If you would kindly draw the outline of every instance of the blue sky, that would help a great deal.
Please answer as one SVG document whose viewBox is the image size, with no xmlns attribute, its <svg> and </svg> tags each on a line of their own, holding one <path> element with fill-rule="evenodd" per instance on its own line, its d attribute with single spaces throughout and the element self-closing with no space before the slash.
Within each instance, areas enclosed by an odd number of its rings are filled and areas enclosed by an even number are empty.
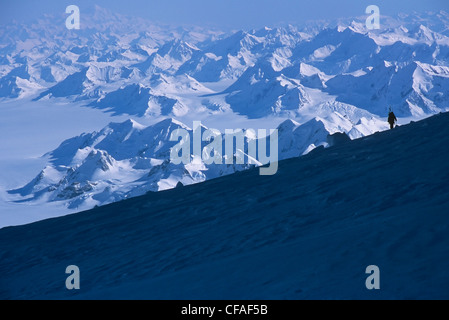
<svg viewBox="0 0 449 320">
<path fill-rule="evenodd" d="M 449 0 L 443 0 L 355 0 L 314 0 L 310 1 L 294 0 L 38 0 L 0 0 L 0 20 L 2 25 L 13 19 L 20 20 L 28 20 L 39 17 L 46 13 L 64 13 L 67 5 L 74 4 L 80 6 L 80 11 L 87 10 L 95 4 L 123 14 L 142 17 L 168 24 L 185 24 L 208 25 L 225 28 L 250 28 L 283 23 L 301 23 L 307 20 L 328 19 L 365 15 L 365 8 L 371 4 L 378 5 L 382 14 L 389 15 L 401 12 L 445 10 L 449 11 Z"/>
</svg>

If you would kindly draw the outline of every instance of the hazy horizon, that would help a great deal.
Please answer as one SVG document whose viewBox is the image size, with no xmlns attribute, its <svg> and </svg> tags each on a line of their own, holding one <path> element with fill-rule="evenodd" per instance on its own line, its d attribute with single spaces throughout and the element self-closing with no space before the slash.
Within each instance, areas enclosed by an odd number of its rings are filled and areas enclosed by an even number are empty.
<svg viewBox="0 0 449 320">
<path fill-rule="evenodd" d="M 431 0 L 426 2 L 414 0 L 380 1 L 343 0 L 338 2 L 334 0 L 322 0 L 311 2 L 292 0 L 279 0 L 275 2 L 267 0 L 229 0 L 225 1 L 211 0 L 167 0 L 163 2 L 158 1 L 132 0 L 100 0 L 90 1 L 86 0 L 68 1 L 43 0 L 38 2 L 30 0 L 20 0 L 12 2 L 1 1 L 0 22 L 4 25 L 14 20 L 26 22 L 43 17 L 46 14 L 65 14 L 65 8 L 72 4 L 79 6 L 81 14 L 90 11 L 96 5 L 117 13 L 143 18 L 161 23 L 173 25 L 190 25 L 207 26 L 227 29 L 240 28 L 248 29 L 283 24 L 299 24 L 313 20 L 328 20 L 366 15 L 365 10 L 367 6 L 373 4 L 379 6 L 381 15 L 393 15 L 403 12 L 403 13 L 448 10 L 449 6 L 444 0 Z"/>
</svg>

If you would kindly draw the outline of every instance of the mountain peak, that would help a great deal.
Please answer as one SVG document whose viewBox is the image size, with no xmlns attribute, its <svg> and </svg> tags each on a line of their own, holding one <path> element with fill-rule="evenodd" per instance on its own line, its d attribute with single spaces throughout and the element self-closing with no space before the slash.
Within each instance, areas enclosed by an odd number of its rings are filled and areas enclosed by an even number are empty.
<svg viewBox="0 0 449 320">
<path fill-rule="evenodd" d="M 122 122 L 112 122 L 110 123 L 104 128 L 100 131 L 109 134 L 119 135 L 123 137 L 129 137 L 135 130 L 139 131 L 144 129 L 146 127 L 132 119 L 128 119 Z M 126 140 L 126 138 L 123 139 Z"/>
<path fill-rule="evenodd" d="M 286 119 L 288 120 L 283 121 L 277 128 L 280 133 L 280 134 L 285 133 L 290 133 L 301 124 L 291 119 Z"/>
<path fill-rule="evenodd" d="M 187 130 L 191 130 L 190 129 L 188 126 L 181 122 L 173 118 L 169 117 L 163 120 L 156 123 L 150 126 L 149 128 L 157 128 L 157 130 L 163 129 L 166 130 L 171 130 L 173 125 L 174 126 L 179 127 Z"/>
<path fill-rule="evenodd" d="M 124 123 L 128 124 L 132 124 L 130 125 L 135 129 L 141 130 L 146 127 L 135 120 L 133 119 L 127 119 Z"/>
</svg>

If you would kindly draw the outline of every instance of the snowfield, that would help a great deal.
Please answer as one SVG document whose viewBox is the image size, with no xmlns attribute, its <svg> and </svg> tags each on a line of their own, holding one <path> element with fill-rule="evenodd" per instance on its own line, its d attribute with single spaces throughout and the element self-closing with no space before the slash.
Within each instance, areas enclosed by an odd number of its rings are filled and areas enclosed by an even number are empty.
<svg viewBox="0 0 449 320">
<path fill-rule="evenodd" d="M 5 299 L 448 299 L 449 237 L 449 126 L 449 113 L 444 113 L 414 123 L 352 141 L 344 141 L 328 148 L 318 148 L 302 157 L 280 161 L 278 174 L 271 176 L 261 176 L 256 168 L 197 184 L 144 195 L 68 216 L 46 220 L 27 225 L 0 229 L 0 298 Z M 80 290 L 69 291 L 64 286 L 66 278 L 65 270 L 70 264 L 80 267 Z M 380 269 L 380 290 L 367 291 L 365 268 L 376 264 Z"/>
</svg>

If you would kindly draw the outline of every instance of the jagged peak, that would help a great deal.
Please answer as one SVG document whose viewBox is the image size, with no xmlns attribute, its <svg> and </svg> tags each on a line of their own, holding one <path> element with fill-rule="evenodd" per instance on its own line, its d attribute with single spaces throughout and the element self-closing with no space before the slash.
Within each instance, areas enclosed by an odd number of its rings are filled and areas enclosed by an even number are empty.
<svg viewBox="0 0 449 320">
<path fill-rule="evenodd" d="M 187 130 L 190 130 L 190 128 L 186 125 L 180 121 L 170 117 L 151 125 L 147 128 L 154 128 L 161 129 L 159 128 L 169 129 L 174 125 Z"/>
<path fill-rule="evenodd" d="M 414 65 L 421 70 L 426 73 L 432 76 L 434 76 L 445 77 L 445 78 L 449 77 L 449 67 L 447 66 L 432 65 L 432 64 L 425 63 L 418 61 L 414 61 L 413 64 Z"/>
<path fill-rule="evenodd" d="M 286 119 L 288 120 L 283 121 L 277 128 L 279 132 L 290 132 L 297 128 L 297 127 L 301 125 L 297 122 L 291 119 Z"/>
<path fill-rule="evenodd" d="M 157 51 L 157 55 L 162 56 L 170 55 L 171 56 L 181 55 L 186 54 L 190 54 L 196 51 L 201 51 L 197 47 L 183 40 L 179 39 L 175 39 L 166 43 Z M 177 58 L 182 58 L 178 56 Z"/>
<path fill-rule="evenodd" d="M 146 127 L 133 119 L 128 119 L 122 122 L 112 122 L 110 123 L 100 131 L 100 133 L 113 132 L 130 132 L 134 130 L 142 130 Z"/>
</svg>

